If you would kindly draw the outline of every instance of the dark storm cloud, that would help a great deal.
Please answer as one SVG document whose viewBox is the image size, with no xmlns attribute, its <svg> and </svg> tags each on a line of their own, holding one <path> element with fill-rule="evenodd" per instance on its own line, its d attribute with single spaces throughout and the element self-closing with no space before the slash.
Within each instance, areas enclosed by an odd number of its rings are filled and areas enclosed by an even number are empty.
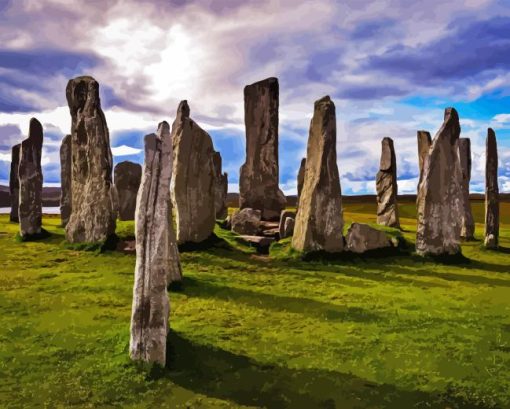
<svg viewBox="0 0 510 409">
<path fill-rule="evenodd" d="M 92 54 L 80 53 L 51 49 L 25 50 L 21 51 L 17 50 L 0 50 L 0 68 L 15 70 L 22 73 L 39 76 L 43 82 L 44 77 L 55 75 L 61 73 L 68 75 L 73 75 L 81 73 L 99 64 L 100 60 Z"/>
<path fill-rule="evenodd" d="M 436 41 L 419 47 L 409 47 L 401 45 L 397 45 L 381 55 L 370 57 L 363 68 L 379 70 L 394 76 L 404 76 L 414 81 L 418 85 L 431 85 L 447 80 L 460 80 L 477 75 L 489 70 L 504 69 L 510 68 L 510 17 L 495 17 L 482 21 L 469 22 L 465 21 L 456 22 L 450 25 L 450 33 Z"/>
</svg>

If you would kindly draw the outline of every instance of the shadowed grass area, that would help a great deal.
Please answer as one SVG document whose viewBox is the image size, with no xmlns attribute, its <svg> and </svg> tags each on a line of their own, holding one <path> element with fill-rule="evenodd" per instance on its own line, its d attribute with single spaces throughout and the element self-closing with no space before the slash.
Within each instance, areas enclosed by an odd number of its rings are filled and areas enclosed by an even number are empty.
<svg viewBox="0 0 510 409">
<path fill-rule="evenodd" d="M 0 215 L 0 407 L 10 407 L 237 408 L 247 407 L 290 408 L 510 408 L 510 206 L 502 204 L 501 250 L 489 251 L 482 249 L 483 203 L 474 203 L 477 241 L 463 243 L 463 260 L 445 261 L 420 258 L 412 253 L 415 231 L 414 204 L 401 205 L 403 236 L 412 246 L 406 251 L 393 254 L 316 259 L 306 262 L 291 255 L 289 238 L 272 247 L 269 258 L 259 255 L 229 232 L 216 228 L 216 235 L 205 247 L 181 249 L 185 280 L 171 292 L 171 329 L 168 339 L 168 362 L 166 368 L 148 368 L 130 363 L 128 351 L 134 256 L 110 251 L 88 251 L 67 245 L 57 217 L 44 217 L 44 227 L 51 235 L 39 241 L 16 242 L 17 225 L 8 222 L 8 216 Z M 346 229 L 351 221 L 375 223 L 375 204 L 347 204 L 345 209 Z M 124 240 L 133 237 L 133 222 L 118 222 L 117 235 Z"/>
</svg>

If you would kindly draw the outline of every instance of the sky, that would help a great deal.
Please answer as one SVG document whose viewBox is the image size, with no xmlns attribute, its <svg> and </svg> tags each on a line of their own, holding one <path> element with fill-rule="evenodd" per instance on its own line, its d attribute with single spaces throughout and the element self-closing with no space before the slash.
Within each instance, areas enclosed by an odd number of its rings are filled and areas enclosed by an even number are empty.
<svg viewBox="0 0 510 409">
<path fill-rule="evenodd" d="M 216 150 L 221 151 L 224 171 L 229 173 L 229 191 L 238 191 L 239 169 L 245 159 L 243 86 L 275 75 L 280 85 L 279 161 L 281 189 L 287 194 L 296 194 L 296 177 L 301 159 L 305 154 L 314 101 L 328 94 L 336 104 L 338 164 L 343 194 L 374 194 L 383 136 L 393 138 L 397 157 L 399 193 L 415 193 L 418 177 L 416 130 L 423 129 L 434 135 L 442 124 L 444 108 L 454 106 L 461 117 L 462 137 L 471 138 L 473 162 L 471 192 L 484 192 L 485 142 L 488 127 L 494 127 L 498 139 L 500 191 L 510 192 L 510 0 L 318 0 L 308 1 L 286 0 L 230 1 L 224 0 L 87 0 L 0 0 L 0 184 L 8 184 L 11 146 L 26 138 L 30 117 L 37 117 L 44 126 L 43 170 L 45 186 L 58 186 L 60 177 L 59 148 L 62 137 L 69 132 L 71 120 L 64 93 L 68 79 L 81 75 L 92 75 L 100 84 L 101 103 L 109 126 L 114 163 L 127 160 L 143 163 L 143 136 L 154 131 L 162 120 L 173 122 L 179 101 L 187 98 L 193 120 L 210 133 Z"/>
</svg>

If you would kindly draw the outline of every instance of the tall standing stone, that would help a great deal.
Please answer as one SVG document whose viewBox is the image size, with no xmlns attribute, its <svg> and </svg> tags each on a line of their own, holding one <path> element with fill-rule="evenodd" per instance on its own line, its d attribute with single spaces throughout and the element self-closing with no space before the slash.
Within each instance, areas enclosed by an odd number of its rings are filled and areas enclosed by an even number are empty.
<svg viewBox="0 0 510 409">
<path fill-rule="evenodd" d="M 418 223 L 416 241 L 416 250 L 419 255 L 453 255 L 461 252 L 460 240 L 463 200 L 461 184 L 462 177 L 458 151 L 458 142 L 461 129 L 457 112 L 454 108 L 447 108 L 445 112 L 444 123 L 434 138 L 429 154 L 424 163 L 422 180 L 420 184 L 417 202 L 418 212 Z"/>
<path fill-rule="evenodd" d="M 150 134 L 145 137 L 145 161 L 141 183 L 137 197 L 135 223 L 136 247 L 136 260 L 131 323 L 130 355 L 133 360 L 157 363 L 164 366 L 166 362 L 166 342 L 169 325 L 169 301 L 167 293 L 167 284 L 172 281 L 181 277 L 180 262 L 171 221 L 170 184 L 172 172 L 172 139 L 168 123 L 162 122 L 158 128 L 158 135 Z"/>
<path fill-rule="evenodd" d="M 297 177 L 297 197 L 296 208 L 299 207 L 299 198 L 300 198 L 304 182 L 305 173 L 306 165 L 306 158 L 302 158 L 300 165 L 300 166 Z"/>
<path fill-rule="evenodd" d="M 486 170 L 485 179 L 486 183 L 485 192 L 485 238 L 484 242 L 486 247 L 494 249 L 498 247 L 499 241 L 499 198 L 498 175 L 498 156 L 496 136 L 494 130 L 489 127 L 486 142 Z"/>
<path fill-rule="evenodd" d="M 228 173 L 222 173 L 222 158 L 220 152 L 213 152 L 213 161 L 215 172 L 215 207 L 216 219 L 226 219 L 228 212 L 227 200 L 228 186 Z"/>
<path fill-rule="evenodd" d="M 116 211 L 115 194 L 112 181 L 112 155 L 110 147 L 109 133 L 105 117 L 100 105 L 99 90 L 99 85 L 92 77 L 82 76 L 69 81 L 66 90 L 66 95 L 72 119 L 71 133 L 72 167 L 71 195 L 72 205 L 71 215 L 66 226 L 66 237 L 69 242 L 95 242 L 104 241 L 115 232 L 116 220 Z"/>
<path fill-rule="evenodd" d="M 314 114 L 311 122 L 307 149 L 306 172 L 295 223 L 292 247 L 300 251 L 307 252 L 323 250 L 327 252 L 339 252 L 344 249 L 342 204 L 341 191 L 336 152 L 336 124 L 335 105 L 327 95 L 314 103 Z"/>
<path fill-rule="evenodd" d="M 213 231 L 216 219 L 215 208 L 215 170 L 213 160 L 213 147 L 211 138 L 208 133 L 201 129 L 190 117 L 190 111 L 187 101 L 181 101 L 178 108 L 176 118 L 172 126 L 173 152 L 174 157 L 171 191 L 176 215 L 177 235 L 178 243 L 192 242 L 199 243 L 210 237 Z"/>
<path fill-rule="evenodd" d="M 10 217 L 10 222 L 19 222 L 18 212 L 19 210 L 19 166 L 20 152 L 21 144 L 17 144 L 12 147 L 11 156 L 11 162 L 9 183 L 10 197 L 11 206 Z"/>
<path fill-rule="evenodd" d="M 281 212 L 285 208 L 286 200 L 284 195 L 279 188 L 278 136 L 279 87 L 277 78 L 269 78 L 247 86 L 244 89 L 245 124 L 246 130 L 246 161 L 240 168 L 240 190 L 239 203 L 240 209 L 247 208 L 261 210 L 263 220 L 278 220 Z"/>
<path fill-rule="evenodd" d="M 377 202 L 377 224 L 396 228 L 400 228 L 397 199 L 398 190 L 397 181 L 397 168 L 393 139 L 386 137 L 382 139 L 382 149 L 380 163 L 380 168 L 376 178 Z"/>
<path fill-rule="evenodd" d="M 424 165 L 429 153 L 430 148 L 432 144 L 432 139 L 430 134 L 428 131 L 420 130 L 417 133 L 418 150 L 419 170 L 419 174 L 418 191 L 422 178 Z"/>
<path fill-rule="evenodd" d="M 66 135 L 63 139 L 61 144 L 60 151 L 61 177 L 61 190 L 60 205 L 61 223 L 64 228 L 67 224 L 71 213 L 72 199 L 71 197 L 72 193 L 71 183 L 72 161 L 72 139 L 71 135 Z"/>
<path fill-rule="evenodd" d="M 36 118 L 30 118 L 28 138 L 21 143 L 20 156 L 18 173 L 19 179 L 19 213 L 20 235 L 24 238 L 41 233 L 42 219 L 42 191 L 43 177 L 42 173 L 41 162 L 43 139 L 43 129 L 41 124 Z"/>
<path fill-rule="evenodd" d="M 117 194 L 118 206 L 118 216 L 120 220 L 134 220 L 137 195 L 141 180 L 142 172 L 142 166 L 136 163 L 128 161 L 124 161 L 117 164 L 114 169 L 114 181 Z"/>
<path fill-rule="evenodd" d="M 462 217 L 461 236 L 463 238 L 469 240 L 474 238 L 475 225 L 472 213 L 469 193 L 471 173 L 471 166 L 472 162 L 471 157 L 471 146 L 469 138 L 459 138 L 459 154 L 462 176 L 463 209 Z"/>
</svg>

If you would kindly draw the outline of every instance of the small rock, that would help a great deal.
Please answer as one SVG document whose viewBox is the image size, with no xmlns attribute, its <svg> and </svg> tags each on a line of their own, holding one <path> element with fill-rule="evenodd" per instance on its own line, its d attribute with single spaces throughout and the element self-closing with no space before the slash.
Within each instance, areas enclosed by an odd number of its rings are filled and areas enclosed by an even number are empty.
<svg viewBox="0 0 510 409">
<path fill-rule="evenodd" d="M 352 223 L 348 230 L 346 238 L 347 248 L 350 251 L 356 253 L 363 253 L 367 251 L 385 248 L 394 247 L 394 244 L 390 238 L 383 232 L 365 224 L 356 223 Z"/>
<path fill-rule="evenodd" d="M 234 212 L 231 219 L 232 227 L 232 231 L 239 234 L 244 235 L 257 235 L 260 227 L 261 217 L 261 211 L 248 208 L 246 208 L 239 211 Z"/>
</svg>

